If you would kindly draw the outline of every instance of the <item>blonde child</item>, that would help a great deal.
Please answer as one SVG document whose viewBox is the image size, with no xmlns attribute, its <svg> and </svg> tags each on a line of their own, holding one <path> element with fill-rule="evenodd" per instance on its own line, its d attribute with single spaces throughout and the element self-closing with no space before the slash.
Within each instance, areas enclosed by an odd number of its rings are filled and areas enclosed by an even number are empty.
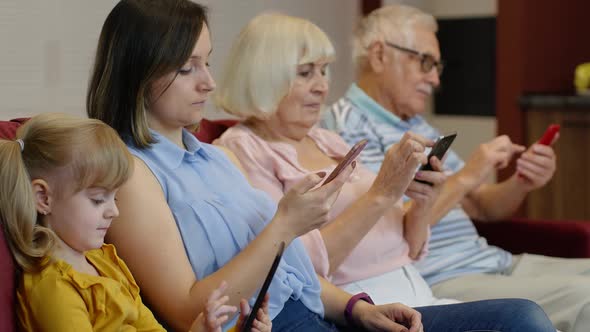
<svg viewBox="0 0 590 332">
<path fill-rule="evenodd" d="M 133 158 L 115 131 L 101 121 L 58 114 L 42 114 L 31 119 L 18 130 L 16 141 L 0 140 L 0 221 L 8 239 L 9 246 L 19 267 L 18 303 L 17 307 L 19 328 L 29 331 L 85 331 L 102 330 L 165 331 L 142 301 L 137 284 L 124 262 L 118 257 L 114 246 L 103 243 L 106 232 L 119 213 L 115 202 L 117 190 L 130 177 L 133 167 Z M 224 281 L 210 296 L 203 312 L 193 322 L 190 331 L 214 332 L 221 331 L 221 326 L 238 308 L 226 305 L 228 297 L 223 295 L 227 286 Z M 260 332 L 270 331 L 271 324 L 266 305 L 258 312 L 254 330 Z M 242 300 L 241 307 L 243 313 L 250 311 L 246 302 Z"/>
</svg>

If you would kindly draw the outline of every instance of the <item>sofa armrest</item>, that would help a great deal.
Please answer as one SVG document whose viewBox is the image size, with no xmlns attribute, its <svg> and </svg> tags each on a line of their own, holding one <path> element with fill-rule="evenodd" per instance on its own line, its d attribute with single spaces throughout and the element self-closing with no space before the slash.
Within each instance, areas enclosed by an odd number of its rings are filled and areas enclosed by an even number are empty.
<svg viewBox="0 0 590 332">
<path fill-rule="evenodd" d="M 580 221 L 533 220 L 527 219 L 513 218 L 502 222 L 482 222 L 476 221 L 475 225 L 480 235 L 486 238 L 489 244 L 497 246 L 516 254 L 527 253 L 568 258 L 590 258 L 590 222 Z"/>
</svg>

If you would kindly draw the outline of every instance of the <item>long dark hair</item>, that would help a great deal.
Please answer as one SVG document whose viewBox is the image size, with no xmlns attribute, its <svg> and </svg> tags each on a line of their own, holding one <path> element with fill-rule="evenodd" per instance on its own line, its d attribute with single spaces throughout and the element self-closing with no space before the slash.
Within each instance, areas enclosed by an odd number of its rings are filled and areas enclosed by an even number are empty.
<svg viewBox="0 0 590 332">
<path fill-rule="evenodd" d="M 206 8 L 188 0 L 122 0 L 113 9 L 108 16 L 102 28 L 97 48 L 94 66 L 89 84 L 86 100 L 87 113 L 89 117 L 99 119 L 110 125 L 121 135 L 131 135 L 136 146 L 143 148 L 155 142 L 149 131 L 146 115 L 150 86 L 156 80 L 179 69 L 189 58 L 203 27 L 207 23 Z"/>
</svg>

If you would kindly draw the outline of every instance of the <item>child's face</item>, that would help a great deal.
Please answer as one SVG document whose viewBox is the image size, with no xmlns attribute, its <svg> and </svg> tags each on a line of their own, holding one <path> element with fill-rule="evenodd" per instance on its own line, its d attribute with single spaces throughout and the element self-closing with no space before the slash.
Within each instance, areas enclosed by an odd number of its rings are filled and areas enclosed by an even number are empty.
<svg viewBox="0 0 590 332">
<path fill-rule="evenodd" d="M 100 248 L 104 242 L 104 238 L 109 227 L 112 221 L 119 213 L 115 201 L 116 190 L 109 191 L 103 188 L 94 187 L 85 189 L 76 193 L 65 193 L 61 196 L 55 198 L 51 205 L 51 214 L 45 218 L 48 224 L 66 245 L 79 252 Z"/>
</svg>

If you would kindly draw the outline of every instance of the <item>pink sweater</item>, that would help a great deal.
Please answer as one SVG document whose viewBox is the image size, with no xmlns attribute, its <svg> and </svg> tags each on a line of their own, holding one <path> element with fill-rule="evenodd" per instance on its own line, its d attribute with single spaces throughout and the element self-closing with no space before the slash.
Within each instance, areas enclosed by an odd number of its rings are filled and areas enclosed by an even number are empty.
<svg viewBox="0 0 590 332">
<path fill-rule="evenodd" d="M 380 275 L 410 263 L 408 244 L 403 236 L 403 214 L 401 200 L 387 212 L 364 237 L 343 262 L 332 274 L 328 276 L 329 266 L 328 254 L 320 230 L 314 230 L 301 237 L 318 274 L 329 279 L 337 286 Z M 229 148 L 239 159 L 252 185 L 267 192 L 277 203 L 287 191 L 307 174 L 320 171 L 330 172 L 335 166 L 320 170 L 308 170 L 299 165 L 296 149 L 287 143 L 265 141 L 244 125 L 236 125 L 225 132 L 215 143 Z M 329 215 L 331 221 L 368 190 L 377 176 L 359 163 L 355 170 L 343 188 Z M 339 160 L 347 153 L 350 147 L 336 134 L 320 128 L 313 128 L 308 135 L 327 156 Z"/>
</svg>

